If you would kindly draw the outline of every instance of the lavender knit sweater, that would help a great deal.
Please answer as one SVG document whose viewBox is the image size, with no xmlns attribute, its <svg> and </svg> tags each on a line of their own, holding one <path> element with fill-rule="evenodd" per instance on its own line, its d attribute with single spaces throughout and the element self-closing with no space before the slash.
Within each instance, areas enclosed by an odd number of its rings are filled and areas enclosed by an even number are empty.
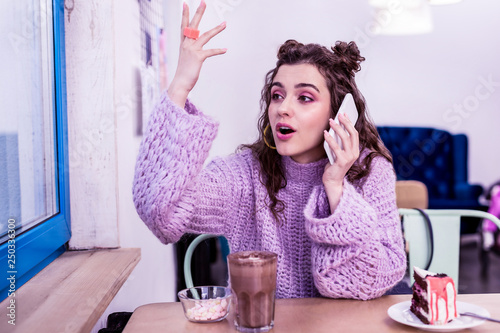
<svg viewBox="0 0 500 333">
<path fill-rule="evenodd" d="M 268 250 L 278 254 L 277 298 L 289 298 L 322 296 L 334 298 L 352 298 L 364 300 L 381 296 L 402 278 L 406 267 L 406 261 L 398 213 L 395 202 L 395 176 L 390 162 L 378 157 L 372 161 L 372 170 L 363 187 L 344 181 L 343 193 L 337 209 L 331 214 L 322 182 L 322 176 L 327 159 L 309 164 L 298 164 L 288 157 L 283 157 L 288 185 L 277 194 L 286 205 L 286 223 L 278 227 L 269 209 L 267 191 L 259 179 L 259 163 L 248 149 L 225 158 L 218 158 L 203 167 L 219 125 L 198 110 L 188 101 L 184 111 L 173 103 L 164 95 L 152 114 L 138 156 L 133 187 L 134 202 L 141 219 L 163 243 L 177 242 L 184 233 L 207 233 L 223 235 L 228 239 L 231 251 L 250 250 Z"/>
</svg>

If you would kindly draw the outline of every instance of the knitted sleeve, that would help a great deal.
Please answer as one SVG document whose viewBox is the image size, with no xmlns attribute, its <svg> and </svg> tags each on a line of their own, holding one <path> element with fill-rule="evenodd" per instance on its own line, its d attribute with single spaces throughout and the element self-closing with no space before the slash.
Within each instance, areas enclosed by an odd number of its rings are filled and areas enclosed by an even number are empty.
<svg viewBox="0 0 500 333">
<path fill-rule="evenodd" d="M 237 186 L 236 182 L 243 182 L 241 174 L 246 174 L 248 167 L 242 158 L 219 159 L 211 163 L 205 169 L 203 166 L 217 132 L 218 124 L 213 120 L 199 111 L 188 101 L 185 110 L 175 105 L 165 95 L 152 113 L 138 155 L 133 186 L 133 198 L 138 214 L 152 232 L 164 243 L 176 242 L 183 234 L 188 232 L 222 234 L 224 226 L 230 219 L 231 214 L 238 211 L 238 207 L 232 204 L 242 197 L 248 197 L 248 193 L 242 193 L 246 188 Z M 241 218 L 233 215 L 232 218 Z"/>
<path fill-rule="evenodd" d="M 372 160 L 372 170 L 362 188 L 358 189 L 345 179 L 343 193 L 336 210 L 330 216 L 327 196 L 322 185 L 315 187 L 305 209 L 306 229 L 309 236 L 313 241 L 312 254 L 313 275 L 316 287 L 323 296 L 334 298 L 353 298 L 365 300 L 381 296 L 402 278 L 406 269 L 406 257 L 403 244 L 403 239 L 395 197 L 395 175 L 391 164 L 382 157 L 377 157 Z"/>
</svg>

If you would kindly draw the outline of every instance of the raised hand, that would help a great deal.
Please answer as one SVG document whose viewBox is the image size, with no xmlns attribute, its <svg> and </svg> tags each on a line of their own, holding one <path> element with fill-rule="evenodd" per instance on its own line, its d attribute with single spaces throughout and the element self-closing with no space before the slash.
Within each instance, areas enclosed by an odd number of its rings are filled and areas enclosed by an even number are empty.
<svg viewBox="0 0 500 333">
<path fill-rule="evenodd" d="M 203 46 L 211 40 L 215 36 L 225 29 L 226 25 L 224 22 L 200 35 L 197 39 L 184 36 L 184 31 L 186 27 L 197 30 L 202 17 L 206 8 L 205 0 L 202 0 L 190 23 L 189 20 L 189 6 L 184 2 L 183 9 L 181 27 L 181 38 L 179 58 L 177 69 L 173 79 L 167 91 L 171 100 L 179 106 L 184 107 L 188 95 L 195 85 L 199 77 L 203 62 L 209 57 L 217 55 L 224 54 L 227 50 L 222 48 L 216 49 L 203 49 Z"/>
</svg>

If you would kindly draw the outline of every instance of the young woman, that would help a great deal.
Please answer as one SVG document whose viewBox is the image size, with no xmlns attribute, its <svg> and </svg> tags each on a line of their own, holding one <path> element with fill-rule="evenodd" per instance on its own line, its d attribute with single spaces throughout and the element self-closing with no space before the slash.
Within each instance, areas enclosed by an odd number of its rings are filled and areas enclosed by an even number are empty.
<svg viewBox="0 0 500 333">
<path fill-rule="evenodd" d="M 390 155 L 379 139 L 376 129 L 367 116 L 365 102 L 354 81 L 354 76 L 363 60 L 355 44 L 339 42 L 330 50 L 315 44 L 304 45 L 294 41 L 287 41 L 279 48 L 277 66 L 267 74 L 261 102 L 262 112 L 258 125 L 260 137 L 254 144 L 241 146 L 237 153 L 224 158 L 217 158 L 203 168 L 212 142 L 217 134 L 217 123 L 205 115 L 187 100 L 188 93 L 195 85 L 203 62 L 207 57 L 225 53 L 224 49 L 203 50 L 202 46 L 226 27 L 222 24 L 203 34 L 197 39 L 182 36 L 178 68 L 167 92 L 152 114 L 138 155 L 133 191 L 135 204 L 139 215 L 156 236 L 164 243 L 176 242 L 185 233 L 207 233 L 223 235 L 228 239 L 231 251 L 266 250 L 278 253 L 277 298 L 285 298 L 321 296 L 339 298 L 371 299 L 382 295 L 403 277 L 406 267 L 406 259 L 395 197 L 395 176 Z M 340 116 L 341 126 L 332 122 L 346 93 L 352 93 L 360 117 L 354 126 L 346 116 Z M 182 28 L 197 29 L 205 8 L 203 1 L 189 24 L 189 9 L 184 5 Z M 323 146 L 325 139 L 337 157 L 333 165 L 328 162 Z M 330 127 L 342 138 L 343 150 L 327 132 Z"/>
</svg>

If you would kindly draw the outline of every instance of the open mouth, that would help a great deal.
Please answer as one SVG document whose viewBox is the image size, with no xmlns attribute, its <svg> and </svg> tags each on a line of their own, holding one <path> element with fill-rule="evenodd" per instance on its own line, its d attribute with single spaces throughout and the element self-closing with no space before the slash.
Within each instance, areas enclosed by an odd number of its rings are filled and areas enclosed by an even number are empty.
<svg viewBox="0 0 500 333">
<path fill-rule="evenodd" d="M 280 127 L 279 126 L 278 130 L 281 134 L 285 135 L 290 134 L 296 131 L 292 130 L 294 129 L 284 126 Z"/>
</svg>

